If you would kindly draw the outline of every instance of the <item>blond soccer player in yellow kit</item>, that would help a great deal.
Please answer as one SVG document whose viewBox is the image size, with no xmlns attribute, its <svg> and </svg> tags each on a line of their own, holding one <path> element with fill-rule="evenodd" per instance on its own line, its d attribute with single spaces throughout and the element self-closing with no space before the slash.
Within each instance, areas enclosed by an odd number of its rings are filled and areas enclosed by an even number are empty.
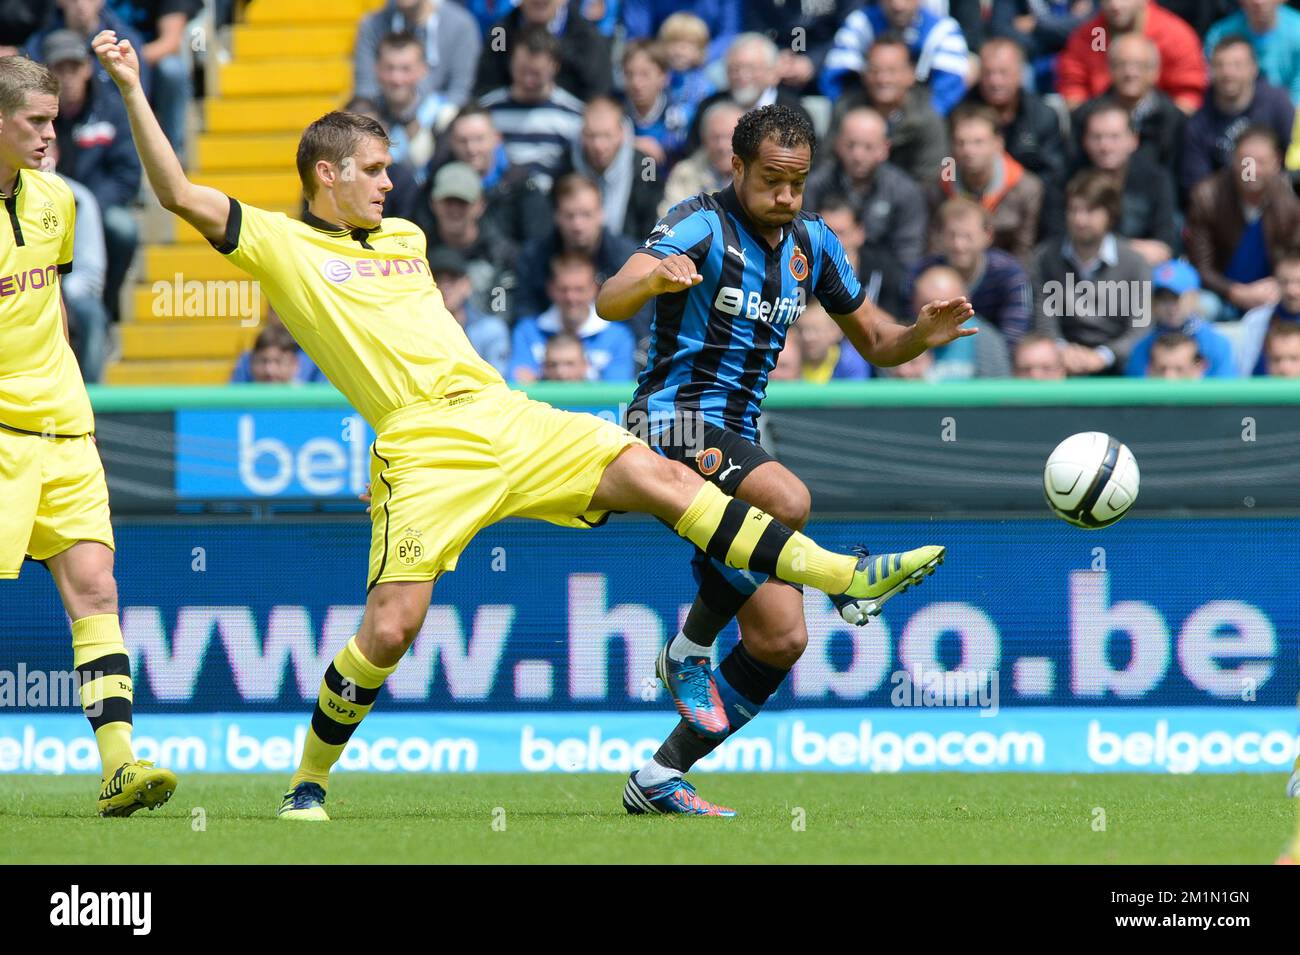
<svg viewBox="0 0 1300 955">
<path fill-rule="evenodd" d="M 372 534 L 366 607 L 357 633 L 337 655 L 324 675 L 302 758 L 278 813 L 284 819 L 323 820 L 328 773 L 422 626 L 437 577 L 455 568 L 459 555 L 479 530 L 508 517 L 527 517 L 573 527 L 593 526 L 613 511 L 650 513 L 718 560 L 854 599 L 884 599 L 942 556 L 942 547 L 924 547 L 899 555 L 897 572 L 878 577 L 857 557 L 830 552 L 761 511 L 728 497 L 684 466 L 660 456 L 626 430 L 592 415 L 563 412 L 509 389 L 496 371 L 475 353 L 430 276 L 423 233 L 412 222 L 382 216 L 391 160 L 384 128 L 354 113 L 330 113 L 308 126 L 298 145 L 297 165 L 309 209 L 303 222 L 272 214 L 188 181 L 140 90 L 137 55 L 130 45 L 107 30 L 93 39 L 94 50 L 122 93 L 146 175 L 163 206 L 191 223 L 218 251 L 258 281 L 298 343 L 377 432 L 371 458 Z M 654 279 L 666 291 L 682 286 L 669 261 Z M 944 317 L 949 341 L 970 313 L 955 307 Z"/>
<path fill-rule="evenodd" d="M 156 808 L 172 796 L 178 782 L 173 772 L 136 759 L 132 750 L 132 685 L 130 665 L 119 624 L 112 533 L 104 472 L 93 438 L 94 420 L 86 389 L 66 335 L 66 311 L 61 297 L 59 276 L 71 270 L 75 219 L 73 194 L 61 178 L 37 170 L 55 136 L 53 124 L 58 108 L 58 82 L 45 67 L 21 56 L 0 57 L 0 270 L 0 580 L 17 578 L 25 558 L 43 562 L 52 576 L 72 624 L 73 657 L 82 707 L 94 732 L 104 771 L 97 808 L 105 816 L 127 816 L 142 808 Z"/>
</svg>

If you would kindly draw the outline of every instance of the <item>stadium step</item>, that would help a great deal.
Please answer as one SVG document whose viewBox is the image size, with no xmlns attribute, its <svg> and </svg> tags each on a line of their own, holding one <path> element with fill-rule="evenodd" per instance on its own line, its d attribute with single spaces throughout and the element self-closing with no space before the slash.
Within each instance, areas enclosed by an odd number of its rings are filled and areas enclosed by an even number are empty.
<svg viewBox="0 0 1300 955">
<path fill-rule="evenodd" d="M 142 280 L 146 288 L 152 289 L 154 283 L 161 282 L 171 285 L 178 280 L 182 282 L 197 281 L 250 279 L 248 275 L 240 270 L 210 246 L 188 245 L 184 246 L 157 246 L 146 248 L 143 260 Z"/>
<path fill-rule="evenodd" d="M 230 97 L 210 100 L 207 105 L 207 132 L 215 133 L 248 134 L 274 132 L 292 133 L 296 136 L 310 123 L 324 114 L 341 106 L 345 100 L 343 96 L 316 95 L 292 97 Z"/>
<path fill-rule="evenodd" d="M 202 359 L 198 360 L 122 361 L 110 365 L 104 372 L 104 383 L 110 385 L 211 385 L 228 383 L 234 363 L 231 359 Z"/>
<path fill-rule="evenodd" d="M 314 25 L 328 23 L 349 24 L 354 27 L 364 15 L 382 6 L 384 0 L 330 0 L 324 4 L 319 0 L 265 0 L 248 5 L 246 21 L 251 24 L 279 24 L 310 23 Z"/>
<path fill-rule="evenodd" d="M 219 89 L 222 97 L 252 97 L 294 95 L 329 94 L 345 100 L 352 85 L 352 66 L 348 61 L 335 58 L 288 59 L 283 58 L 275 61 L 233 62 L 222 66 L 219 78 Z"/>
<path fill-rule="evenodd" d="M 175 281 L 159 280 L 153 284 L 136 286 L 132 291 L 133 321 L 153 330 L 164 324 L 173 323 L 191 324 L 265 317 L 269 303 L 267 297 L 259 291 L 254 300 L 252 289 L 256 286 L 239 284 L 233 287 L 224 282 L 200 285 L 197 289 L 182 285 L 178 293 Z"/>
<path fill-rule="evenodd" d="M 197 138 L 195 176 L 220 171 L 280 170 L 294 169 L 298 136 L 285 134 L 271 135 L 202 134 Z"/>
<path fill-rule="evenodd" d="M 233 54 L 239 63 L 295 57 L 305 58 L 330 56 L 340 60 L 350 57 L 354 44 L 357 26 L 354 21 L 335 26 L 311 27 L 300 25 L 289 26 L 241 24 L 234 27 L 232 41 Z"/>
<path fill-rule="evenodd" d="M 124 361 L 147 360 L 182 360 L 235 358 L 250 346 L 258 331 L 257 327 L 244 327 L 226 320 L 214 320 L 203 324 L 128 324 L 122 327 L 122 357 Z"/>
<path fill-rule="evenodd" d="M 283 170 L 250 172 L 244 171 L 219 171 L 211 173 L 196 172 L 193 179 L 198 183 L 221 191 L 237 199 L 259 207 L 291 205 L 301 198 L 301 184 L 295 169 L 291 167 Z"/>
</svg>

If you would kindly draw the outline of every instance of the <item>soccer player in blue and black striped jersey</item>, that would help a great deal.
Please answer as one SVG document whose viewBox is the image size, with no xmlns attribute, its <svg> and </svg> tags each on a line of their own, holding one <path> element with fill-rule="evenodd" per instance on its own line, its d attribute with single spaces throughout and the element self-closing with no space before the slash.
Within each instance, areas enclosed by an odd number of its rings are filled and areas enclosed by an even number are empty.
<svg viewBox="0 0 1300 955">
<path fill-rule="evenodd" d="M 657 299 L 647 364 L 628 412 L 628 426 L 665 456 L 683 462 L 730 494 L 764 508 L 793 527 L 802 527 L 809 517 L 810 495 L 805 485 L 759 445 L 757 422 L 768 376 L 791 328 L 814 295 L 842 328 L 849 342 L 871 363 L 892 367 L 976 330 L 962 326 L 975 313 L 966 299 L 928 303 L 911 326 L 898 325 L 869 301 L 837 238 L 819 216 L 801 211 L 803 190 L 816 145 L 813 127 L 801 112 L 773 104 L 743 115 L 733 135 L 733 183 L 721 192 L 694 196 L 674 206 L 598 297 L 597 310 L 606 320 L 627 320 L 650 298 Z M 692 565 L 701 588 L 682 629 L 660 654 L 658 670 L 683 719 L 649 763 L 630 777 L 623 796 L 627 811 L 724 815 L 735 813 L 701 799 L 683 777 L 692 765 L 752 718 L 781 683 L 807 645 L 802 593 L 794 587 L 732 568 L 698 551 Z M 862 557 L 860 565 L 888 587 L 871 601 L 835 600 L 846 621 L 862 625 L 890 598 L 929 575 L 943 559 L 944 548 L 931 545 L 903 553 Z M 710 647 L 731 618 L 738 616 L 742 640 L 714 672 Z"/>
</svg>

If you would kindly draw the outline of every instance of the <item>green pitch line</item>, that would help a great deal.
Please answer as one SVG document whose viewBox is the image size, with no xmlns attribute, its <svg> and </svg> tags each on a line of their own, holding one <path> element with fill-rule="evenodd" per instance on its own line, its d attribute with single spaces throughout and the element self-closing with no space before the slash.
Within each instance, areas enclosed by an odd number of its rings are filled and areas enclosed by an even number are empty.
<svg viewBox="0 0 1300 955">
<path fill-rule="evenodd" d="M 165 809 L 120 820 L 93 817 L 95 781 L 87 777 L 0 777 L 0 863 L 419 863 L 423 862 L 728 863 L 1269 863 L 1275 858 L 1294 826 L 1293 808 L 1283 794 L 1283 778 L 1275 775 L 1014 775 L 922 774 L 884 776 L 819 774 L 700 775 L 695 779 L 703 795 L 741 811 L 736 820 L 626 816 L 619 801 L 624 778 L 612 775 L 385 776 L 340 774 L 334 779 L 327 807 L 335 820 L 327 824 L 290 824 L 272 817 L 286 780 L 282 776 L 188 775 Z"/>
</svg>

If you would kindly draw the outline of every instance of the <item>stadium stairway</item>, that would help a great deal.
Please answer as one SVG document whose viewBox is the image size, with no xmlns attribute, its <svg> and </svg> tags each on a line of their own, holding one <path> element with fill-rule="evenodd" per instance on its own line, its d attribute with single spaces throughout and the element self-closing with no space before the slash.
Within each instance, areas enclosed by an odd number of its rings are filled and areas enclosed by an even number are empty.
<svg viewBox="0 0 1300 955">
<path fill-rule="evenodd" d="M 202 131 L 191 138 L 190 179 L 267 209 L 297 215 L 300 192 L 294 161 L 298 135 L 311 120 L 347 101 L 352 83 L 351 51 L 359 19 L 384 0 L 256 0 L 230 31 L 230 60 L 217 66 L 214 85 L 202 107 Z M 133 272 L 136 282 L 123 289 L 120 359 L 105 368 L 104 381 L 109 384 L 215 384 L 227 381 L 236 358 L 251 345 L 264 319 L 268 302 L 254 291 L 251 282 L 208 245 L 190 225 L 164 212 L 154 200 L 145 214 L 142 243 Z"/>
</svg>

